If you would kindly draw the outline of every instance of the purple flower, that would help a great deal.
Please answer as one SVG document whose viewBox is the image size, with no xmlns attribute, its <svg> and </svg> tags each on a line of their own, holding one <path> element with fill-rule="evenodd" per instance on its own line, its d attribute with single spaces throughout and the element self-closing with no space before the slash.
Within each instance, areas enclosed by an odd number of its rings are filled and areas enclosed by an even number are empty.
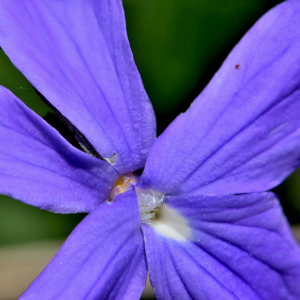
<svg viewBox="0 0 300 300">
<path fill-rule="evenodd" d="M 59 213 L 88 212 L 88 216 L 79 224 L 51 262 L 20 299 L 44 300 L 73 299 L 139 299 L 145 284 L 148 269 L 157 299 L 246 299 L 253 300 L 300 299 L 300 252 L 275 195 L 267 191 L 282 182 L 300 163 L 300 0 L 289 0 L 276 7 L 258 21 L 234 49 L 208 85 L 188 111 L 178 116 L 162 135 L 155 141 L 155 117 L 133 59 L 126 33 L 123 8 L 120 0 L 0 0 L 0 44 L 13 62 L 72 129 L 87 154 L 73 147 L 55 130 L 29 109 L 8 90 L 0 87 L 0 192 L 37 207 Z M 143 168 L 143 173 L 140 177 L 133 172 Z"/>
</svg>

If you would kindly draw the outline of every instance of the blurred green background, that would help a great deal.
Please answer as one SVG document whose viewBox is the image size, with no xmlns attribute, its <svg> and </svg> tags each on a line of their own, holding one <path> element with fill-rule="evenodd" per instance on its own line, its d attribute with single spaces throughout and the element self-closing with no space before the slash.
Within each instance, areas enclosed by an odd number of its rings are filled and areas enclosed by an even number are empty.
<svg viewBox="0 0 300 300">
<path fill-rule="evenodd" d="M 124 0 L 129 38 L 137 65 L 140 71 L 146 89 L 153 104 L 157 116 L 158 128 L 158 134 L 182 111 L 186 110 L 192 101 L 202 90 L 232 48 L 259 17 L 278 2 L 259 0 Z M 65 238 L 84 216 L 80 214 L 76 215 L 61 215 L 39 210 L 4 196 L 0 196 L 0 245 L 10 244 L 55 238 Z M 44 118 L 51 111 L 39 98 L 28 82 L 12 65 L 7 57 L 1 51 L 0 56 L 0 84 L 9 88 L 30 107 Z M 280 196 L 285 211 L 291 223 L 300 223 L 300 172 L 296 172 L 283 184 L 275 190 Z"/>
</svg>

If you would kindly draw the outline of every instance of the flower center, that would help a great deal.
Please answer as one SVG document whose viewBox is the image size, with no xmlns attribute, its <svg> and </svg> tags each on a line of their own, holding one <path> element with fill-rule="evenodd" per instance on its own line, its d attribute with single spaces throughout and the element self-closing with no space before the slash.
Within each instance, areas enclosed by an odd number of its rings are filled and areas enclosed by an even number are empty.
<svg viewBox="0 0 300 300">
<path fill-rule="evenodd" d="M 155 219 L 156 214 L 161 204 L 164 200 L 164 195 L 161 193 L 151 190 L 146 190 L 136 187 L 135 189 L 139 206 L 140 210 L 142 223 L 152 224 L 151 223 L 151 221 Z"/>
<path fill-rule="evenodd" d="M 142 223 L 152 224 L 152 221 L 156 219 L 156 216 L 159 212 L 159 208 L 164 200 L 164 194 L 148 189 L 143 189 L 135 187 L 135 190 L 140 210 L 141 218 Z M 133 174 L 128 174 L 119 177 L 115 183 L 111 191 L 108 201 L 112 203 L 116 196 L 132 189 L 133 187 L 137 185 L 138 177 Z"/>
<path fill-rule="evenodd" d="M 164 194 L 151 190 L 146 190 L 135 187 L 137 197 L 140 211 L 142 224 L 143 222 L 151 226 L 156 232 L 165 237 L 173 239 L 179 241 L 186 241 L 191 238 L 191 234 L 192 232 L 187 220 L 177 211 L 169 205 L 164 202 L 165 198 Z"/>
<path fill-rule="evenodd" d="M 119 177 L 115 183 L 109 197 L 109 201 L 112 202 L 115 198 L 118 195 L 127 191 L 131 189 L 131 187 L 137 184 L 137 180 L 134 175 L 130 174 L 126 175 L 124 175 Z"/>
</svg>

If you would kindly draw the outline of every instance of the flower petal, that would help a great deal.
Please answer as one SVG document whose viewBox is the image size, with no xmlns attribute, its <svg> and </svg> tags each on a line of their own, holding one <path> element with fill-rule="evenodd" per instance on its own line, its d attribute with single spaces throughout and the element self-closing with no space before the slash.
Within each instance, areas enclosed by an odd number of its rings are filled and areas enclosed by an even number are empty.
<svg viewBox="0 0 300 300">
<path fill-rule="evenodd" d="M 62 138 L 59 133 L 26 106 L 8 90 L 0 86 L 0 193 L 5 194 L 31 205 L 50 211 L 62 213 L 88 212 L 107 199 L 113 184 L 117 177 L 117 172 L 106 162 L 95 158 L 75 148 Z"/>
<path fill-rule="evenodd" d="M 156 126 L 154 113 L 133 59 L 126 32 L 124 13 L 121 0 L 88 1 L 84 0 L 2 0 L 0 4 L 0 45 L 15 65 L 27 78 L 40 93 L 83 134 L 101 156 L 108 159 L 120 173 L 128 173 L 143 167 L 150 147 L 154 141 Z"/>
<path fill-rule="evenodd" d="M 185 113 L 180 115 L 158 139 L 152 148 L 141 180 L 145 188 L 153 188 L 174 195 L 190 193 L 199 194 L 224 194 L 265 191 L 277 185 L 299 166 L 300 160 L 300 47 L 299 39 L 300 31 L 298 24 L 300 17 L 300 1 L 289 0 L 276 7 L 259 20 L 234 49 L 206 88 L 195 101 L 190 109 Z"/>
<path fill-rule="evenodd" d="M 186 220 L 191 231 L 181 239 L 168 237 L 168 231 L 160 233 L 148 225 L 143 225 L 146 244 L 146 251 L 151 282 L 157 298 L 166 300 L 171 299 L 218 299 L 273 300 L 284 299 L 295 300 L 300 298 L 300 249 L 291 233 L 276 197 L 271 193 L 262 193 L 258 194 L 209 196 L 179 197 L 168 197 L 164 210 L 174 210 Z"/>
<path fill-rule="evenodd" d="M 76 228 L 50 263 L 22 296 L 19 300 L 40 299 L 46 300 L 73 299 L 99 299 L 103 300 L 110 299 L 116 300 L 139 299 L 146 284 L 147 270 L 143 239 L 140 227 L 140 217 L 135 192 L 131 191 L 118 196 L 112 204 L 107 202 L 98 207 L 85 218 Z"/>
</svg>

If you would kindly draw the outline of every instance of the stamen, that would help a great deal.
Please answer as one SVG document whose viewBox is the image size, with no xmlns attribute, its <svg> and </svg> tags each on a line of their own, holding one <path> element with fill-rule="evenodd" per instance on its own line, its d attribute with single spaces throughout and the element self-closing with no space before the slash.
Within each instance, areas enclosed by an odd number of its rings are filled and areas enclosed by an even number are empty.
<svg viewBox="0 0 300 300">
<path fill-rule="evenodd" d="M 127 174 L 129 175 L 124 175 L 119 177 L 115 183 L 109 197 L 109 201 L 112 202 L 115 198 L 116 196 L 129 190 L 133 187 L 132 186 L 136 185 L 137 181 L 133 176 L 132 174 Z"/>
<path fill-rule="evenodd" d="M 155 216 L 158 211 L 158 209 L 160 206 L 164 199 L 164 195 L 161 193 L 151 190 L 144 190 L 136 187 L 135 189 L 137 197 L 141 215 L 141 219 L 143 223 L 151 224 L 151 221 L 155 219 Z"/>
</svg>

